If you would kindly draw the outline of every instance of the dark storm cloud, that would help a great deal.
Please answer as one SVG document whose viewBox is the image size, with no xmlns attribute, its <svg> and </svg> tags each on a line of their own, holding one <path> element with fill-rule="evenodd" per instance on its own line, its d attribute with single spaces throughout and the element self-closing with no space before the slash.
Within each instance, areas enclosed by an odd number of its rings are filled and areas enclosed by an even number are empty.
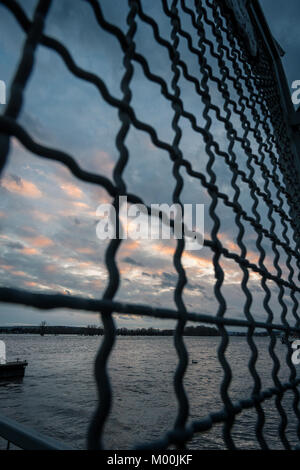
<svg viewBox="0 0 300 470">
<path fill-rule="evenodd" d="M 178 276 L 174 274 L 166 273 L 168 272 L 163 272 L 162 275 L 163 278 L 168 281 L 172 282 L 176 282 L 178 278 Z"/>
<path fill-rule="evenodd" d="M 9 175 L 12 180 L 16 182 L 17 185 L 22 186 L 22 180 L 19 176 L 12 174 Z"/>
<path fill-rule="evenodd" d="M 164 289 L 174 289 L 178 282 L 178 274 L 176 274 L 165 272 L 163 272 L 159 275 L 152 274 L 152 278 L 154 279 L 156 278 L 159 282 L 160 287 Z M 213 300 L 213 297 L 206 294 L 208 290 L 203 284 L 202 286 L 200 282 L 198 283 L 188 281 L 185 287 L 185 292 L 191 291 L 196 294 L 201 294 L 201 297 L 206 299 L 209 302 Z M 142 274 L 149 276 L 146 272 Z"/>
<path fill-rule="evenodd" d="M 8 249 L 9 248 L 15 250 L 20 250 L 24 248 L 24 245 L 18 242 L 9 242 L 5 243 L 5 245 Z"/>
<path fill-rule="evenodd" d="M 132 265 L 139 266 L 143 266 L 143 264 L 134 259 L 130 257 L 126 257 L 121 260 L 124 262 Z"/>
</svg>

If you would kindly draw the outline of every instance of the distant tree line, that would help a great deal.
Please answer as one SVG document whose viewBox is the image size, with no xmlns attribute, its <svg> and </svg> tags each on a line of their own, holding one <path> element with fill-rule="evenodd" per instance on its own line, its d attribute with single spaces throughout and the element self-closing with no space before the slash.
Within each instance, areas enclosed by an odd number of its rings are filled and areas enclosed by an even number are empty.
<svg viewBox="0 0 300 470">
<path fill-rule="evenodd" d="M 117 335 L 126 336 L 173 336 L 175 330 L 171 329 L 166 329 L 162 330 L 153 328 L 142 328 L 132 329 L 122 328 L 117 330 Z M 190 326 L 185 328 L 184 333 L 185 336 L 219 336 L 219 332 L 216 328 L 201 325 L 194 327 Z"/>
<path fill-rule="evenodd" d="M 0 334 L 40 334 L 41 336 L 48 335 L 60 335 L 71 334 L 89 336 L 103 335 L 104 331 L 103 329 L 97 325 L 87 325 L 86 327 L 54 326 L 47 325 L 46 322 L 42 322 L 39 326 L 24 326 L 4 327 L 0 327 Z M 151 328 L 140 328 L 134 329 L 120 328 L 116 330 L 116 334 L 120 336 L 171 336 L 175 333 L 173 329 L 157 329 L 149 327 Z M 191 326 L 185 328 L 184 333 L 185 336 L 218 336 L 220 335 L 217 328 L 200 325 L 195 327 Z"/>
<path fill-rule="evenodd" d="M 95 336 L 99 336 L 104 334 L 103 328 L 97 325 L 93 324 L 82 327 L 70 326 L 52 326 L 43 321 L 39 326 L 26 326 L 0 327 L 0 334 L 40 334 L 41 336 L 48 335 L 72 335 Z M 149 327 L 151 328 L 135 328 L 137 329 L 120 328 L 116 330 L 116 334 L 120 336 L 171 336 L 175 333 L 173 329 L 160 329 Z M 220 336 L 219 332 L 216 328 L 203 325 L 199 325 L 197 326 L 189 326 L 185 328 L 184 333 L 185 336 Z M 238 332 L 227 332 L 231 336 L 247 336 L 247 331 L 240 331 Z M 268 336 L 268 332 L 266 331 L 254 332 L 254 336 Z M 280 335 L 280 332 L 274 332 L 276 335 Z"/>
<path fill-rule="evenodd" d="M 99 335 L 103 335 L 103 329 L 96 325 L 89 325 L 85 327 L 61 326 L 55 326 L 47 325 L 46 322 L 42 322 L 39 326 L 22 326 L 4 327 L 0 327 L 0 334 L 38 334 L 42 336 L 47 335 L 81 335 L 90 336 Z"/>
</svg>

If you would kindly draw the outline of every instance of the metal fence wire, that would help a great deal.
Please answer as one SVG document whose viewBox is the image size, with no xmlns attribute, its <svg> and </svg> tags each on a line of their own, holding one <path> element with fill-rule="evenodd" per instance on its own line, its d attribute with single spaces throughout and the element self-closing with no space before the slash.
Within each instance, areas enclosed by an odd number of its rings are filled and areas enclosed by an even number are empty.
<svg viewBox="0 0 300 470">
<path fill-rule="evenodd" d="M 279 418 L 278 436 L 285 449 L 293 447 L 286 434 L 288 419 L 283 403 L 285 391 L 293 392 L 293 410 L 298 423 L 297 434 L 300 440 L 299 380 L 289 349 L 285 358 L 291 375 L 287 383 L 281 381 L 278 374 L 280 363 L 275 351 L 278 334 L 300 333 L 299 302 L 299 243 L 300 205 L 298 113 L 294 111 L 280 57 L 282 51 L 271 34 L 258 1 L 234 0 L 161 0 L 162 13 L 171 25 L 171 37 L 159 28 L 157 19 L 146 14 L 141 0 L 124 0 L 128 29 L 126 34 L 105 19 L 99 0 L 82 0 L 93 12 L 100 28 L 116 38 L 123 53 L 125 72 L 120 85 L 123 95 L 122 100 L 113 96 L 100 76 L 80 67 L 62 43 L 43 33 L 51 0 L 38 0 L 32 22 L 16 0 L 0 0 L 1 4 L 12 14 L 26 34 L 22 55 L 10 88 L 10 96 L 5 110 L 0 119 L 0 141 L 1 171 L 9 158 L 10 140 L 13 136 L 29 151 L 41 158 L 59 162 L 80 180 L 100 186 L 116 201 L 119 195 L 127 195 L 129 203 L 143 203 L 139 196 L 127 192 L 123 174 L 130 156 L 124 143 L 130 127 L 148 134 L 155 147 L 165 152 L 173 163 L 173 177 L 176 183 L 172 202 L 180 204 L 183 185 L 182 171 L 197 180 L 210 197 L 209 213 L 212 223 L 210 237 L 205 237 L 204 246 L 211 250 L 211 259 L 215 274 L 214 294 L 218 307 L 214 315 L 187 311 L 183 299 L 183 290 L 187 281 L 181 258 L 184 251 L 184 240 L 178 240 L 173 260 L 178 276 L 174 297 L 176 309 L 160 308 L 134 303 L 125 303 L 113 300 L 118 289 L 120 274 L 115 257 L 122 240 L 110 240 L 105 259 L 109 280 L 102 299 L 95 299 L 30 292 L 4 287 L 0 289 L 1 301 L 44 309 L 65 308 L 101 312 L 104 334 L 95 363 L 95 372 L 99 401 L 88 431 L 88 448 L 101 450 L 104 427 L 111 409 L 112 394 L 107 365 L 115 341 L 116 331 L 113 314 L 119 313 L 177 320 L 174 338 L 178 359 L 174 380 L 178 409 L 174 427 L 157 441 L 136 446 L 140 449 L 165 449 L 172 446 L 183 449 L 196 433 L 202 433 L 221 423 L 225 445 L 229 450 L 237 447 L 232 435 L 236 415 L 247 409 L 254 409 L 257 416 L 255 432 L 259 447 L 269 448 L 264 435 L 265 413 L 262 403 L 274 396 Z M 71 74 L 97 88 L 104 101 L 118 110 L 121 126 L 115 138 L 119 159 L 114 169 L 113 181 L 105 176 L 83 170 L 73 157 L 63 152 L 37 143 L 18 122 L 28 81 L 35 63 L 36 50 L 40 45 L 58 54 Z M 219 393 L 224 407 L 203 419 L 189 421 L 189 400 L 183 383 L 188 364 L 188 356 L 183 337 L 184 327 L 188 321 L 215 325 L 221 334 L 217 357 L 224 373 Z M 146 122 L 139 120 L 132 105 L 131 83 L 134 73 L 133 62 L 140 65 L 147 80 L 158 86 L 166 104 L 173 109 L 173 141 L 161 141 L 155 128 Z M 246 331 L 251 355 L 248 368 L 254 382 L 248 398 L 234 403 L 228 393 L 233 373 L 225 354 L 229 343 L 228 327 L 238 327 Z M 152 71 L 146 57 L 136 50 L 135 33 L 140 23 L 148 24 L 158 47 L 167 50 L 172 79 L 169 83 Z M 226 315 L 227 307 L 222 291 L 224 274 L 221 258 L 232 260 L 242 272 L 240 291 L 245 300 L 242 320 Z M 184 118 L 205 146 L 207 164 L 203 173 L 194 169 L 181 144 L 182 122 Z M 269 351 L 273 364 L 272 375 L 273 387 L 263 390 L 256 366 L 258 353 L 254 335 L 258 328 L 268 333 Z M 223 224 L 216 210 L 220 201 L 234 213 L 239 253 L 225 247 L 219 235 Z M 257 276 L 264 295 L 264 320 L 257 321 L 250 311 L 253 297 L 247 282 L 252 272 Z M 198 116 L 190 112 L 181 95 L 180 81 L 182 77 L 192 85 L 194 94 L 201 99 L 203 106 Z M 249 225 L 255 231 L 258 263 L 249 259 L 244 234 Z M 228 193 L 220 191 L 221 179 L 214 166 L 221 159 L 231 175 L 231 187 Z M 193 74 L 179 47 L 184 42 L 188 53 L 197 60 L 198 70 Z M 272 286 L 277 286 L 277 306 L 281 313 L 277 322 L 270 303 Z M 265 241 L 271 245 L 273 269 L 267 267 Z M 222 142 L 212 130 L 215 122 L 223 129 Z M 247 206 L 242 199 L 242 189 L 246 185 L 250 191 Z M 265 208 L 265 218 L 257 208 L 261 203 Z M 190 28 L 184 27 L 188 19 Z"/>
</svg>

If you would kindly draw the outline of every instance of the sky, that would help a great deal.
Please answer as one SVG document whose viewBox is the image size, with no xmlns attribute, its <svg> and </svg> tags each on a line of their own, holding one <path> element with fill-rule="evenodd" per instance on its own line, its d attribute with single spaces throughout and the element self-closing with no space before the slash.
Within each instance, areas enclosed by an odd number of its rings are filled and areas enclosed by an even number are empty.
<svg viewBox="0 0 300 470">
<path fill-rule="evenodd" d="M 17 139 L 13 138 L 8 162 L 2 175 L 0 187 L 0 285 L 41 292 L 101 298 L 108 280 L 104 257 L 108 242 L 97 239 L 96 228 L 99 219 L 95 213 L 99 204 L 113 201 L 103 188 L 78 181 L 63 165 L 37 157 L 28 152 Z M 73 76 L 57 54 L 41 46 L 37 51 L 35 68 L 26 88 L 25 99 L 19 122 L 37 142 L 67 152 L 86 170 L 99 173 L 113 180 L 113 171 L 120 155 L 114 139 L 122 126 L 117 110 L 106 103 L 95 87 Z M 84 1 L 54 0 L 47 19 L 45 33 L 64 43 L 80 66 L 100 76 L 113 96 L 122 99 L 120 83 L 125 72 L 122 50 L 117 40 L 98 26 L 90 6 Z M 175 308 L 174 298 L 177 276 L 172 260 L 176 244 L 174 240 L 135 241 L 125 240 L 116 255 L 122 281 L 114 299 L 163 307 Z M 176 181 L 172 175 L 173 165 L 166 152 L 155 147 L 147 134 L 131 126 L 125 141 L 130 156 L 123 175 L 128 191 L 138 195 L 148 204 L 159 203 L 171 204 Z M 139 64 L 134 63 L 134 72 L 130 85 L 132 92 L 132 105 L 139 119 L 153 126 L 161 140 L 172 143 L 174 136 L 172 125 L 174 112 L 169 102 L 161 95 L 159 86 L 146 79 Z M 204 248 L 196 252 L 185 252 L 182 261 L 188 280 L 183 297 L 187 310 L 214 315 L 219 307 L 214 294 L 215 279 L 210 249 Z M 300 3 L 296 0 L 262 0 L 262 5 L 274 35 L 286 53 L 283 61 L 289 83 L 297 79 L 299 45 L 297 19 L 300 13 Z M 0 304 L 0 325 L 35 325 L 45 320 L 52 325 L 84 325 L 98 322 L 98 315 L 67 310 L 41 311 L 29 308 Z M 0 79 L 10 84 L 19 59 L 25 36 L 10 12 L 0 4 Z M 137 51 L 146 57 L 151 71 L 163 77 L 171 90 L 172 70 L 166 49 L 155 45 L 151 28 L 139 20 L 135 38 Z M 222 292 L 227 303 L 227 315 L 242 319 L 246 298 L 241 293 L 242 272 L 233 261 L 222 258 L 221 263 L 225 276 Z M 208 159 L 202 137 L 193 131 L 188 121 L 182 118 L 180 124 L 182 131 L 180 150 L 196 171 L 205 172 Z M 198 181 L 181 172 L 184 184 L 181 194 L 182 203 L 205 204 L 205 237 L 210 238 L 212 222 L 209 212 L 211 201 L 207 192 Z M 239 254 L 236 238 L 238 233 L 233 212 L 220 201 L 215 209 L 222 222 L 219 237 L 224 247 Z M 186 109 L 195 115 L 199 126 L 204 126 L 203 103 L 191 84 L 181 77 L 179 82 Z M 101 1 L 104 17 L 126 32 L 127 1 L 121 0 L 113 2 Z M 173 322 L 129 315 L 115 315 L 118 327 L 170 327 Z M 144 12 L 155 17 L 163 37 L 170 40 L 171 30 L 170 19 L 164 15 L 160 1 L 151 2 L 143 0 Z M 251 312 L 258 319 L 264 319 L 263 298 L 259 275 L 251 272 L 248 284 L 253 297 Z M 219 189 L 232 199 L 235 195 L 231 185 L 232 175 L 222 159 L 215 159 L 214 167 Z M 245 223 L 245 241 L 248 259 L 257 264 L 259 256 L 255 242 L 257 237 L 250 225 Z M 180 39 L 179 50 L 193 76 L 199 77 L 197 58 L 188 51 L 185 40 Z M 226 132 L 218 120 L 212 119 L 211 131 L 223 150 L 227 150 Z M 250 214 L 253 203 L 247 184 L 237 180 L 241 191 L 239 201 Z M 267 254 L 265 264 L 275 275 L 271 243 L 265 238 L 262 242 Z M 266 205 L 261 200 L 257 209 L 264 227 L 270 229 Z M 243 150 L 237 143 L 235 149 L 241 169 L 250 174 Z M 280 314 L 277 298 L 278 288 L 270 283 L 272 294 L 270 304 L 276 316 Z M 182 14 L 182 24 L 190 33 L 196 46 L 198 40 L 187 15 Z M 30 18 L 36 1 L 24 0 L 19 2 Z M 221 107 L 222 97 L 211 82 L 210 91 L 216 104 Z M 264 184 L 260 170 L 255 168 L 254 177 L 259 186 Z M 282 237 L 282 227 L 275 214 L 277 236 Z M 285 254 L 281 252 L 280 263 L 285 276 Z M 285 299 L 290 311 L 291 302 L 287 291 Z M 238 126 L 237 116 L 232 115 L 232 122 Z M 275 196 L 275 189 L 270 185 L 270 193 Z M 207 38 L 212 36 L 207 26 Z M 0 105 L 1 114 L 6 107 Z M 244 131 L 238 127 L 239 136 Z M 253 143 L 254 152 L 258 147 Z"/>
</svg>

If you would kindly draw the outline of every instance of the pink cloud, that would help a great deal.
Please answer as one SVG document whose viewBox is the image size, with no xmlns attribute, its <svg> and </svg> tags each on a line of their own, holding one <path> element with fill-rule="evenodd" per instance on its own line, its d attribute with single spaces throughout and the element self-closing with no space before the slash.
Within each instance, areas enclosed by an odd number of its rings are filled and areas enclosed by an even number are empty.
<svg viewBox="0 0 300 470">
<path fill-rule="evenodd" d="M 71 183 L 66 182 L 61 184 L 61 188 L 69 197 L 77 199 L 81 199 L 83 196 L 83 194 L 80 188 L 75 185 Z"/>
<path fill-rule="evenodd" d="M 7 178 L 3 178 L 1 182 L 2 186 L 10 192 L 19 194 L 22 196 L 32 198 L 38 198 L 42 197 L 42 193 L 36 185 L 32 182 L 21 178 L 15 179 L 11 177 L 5 177 Z"/>
</svg>

